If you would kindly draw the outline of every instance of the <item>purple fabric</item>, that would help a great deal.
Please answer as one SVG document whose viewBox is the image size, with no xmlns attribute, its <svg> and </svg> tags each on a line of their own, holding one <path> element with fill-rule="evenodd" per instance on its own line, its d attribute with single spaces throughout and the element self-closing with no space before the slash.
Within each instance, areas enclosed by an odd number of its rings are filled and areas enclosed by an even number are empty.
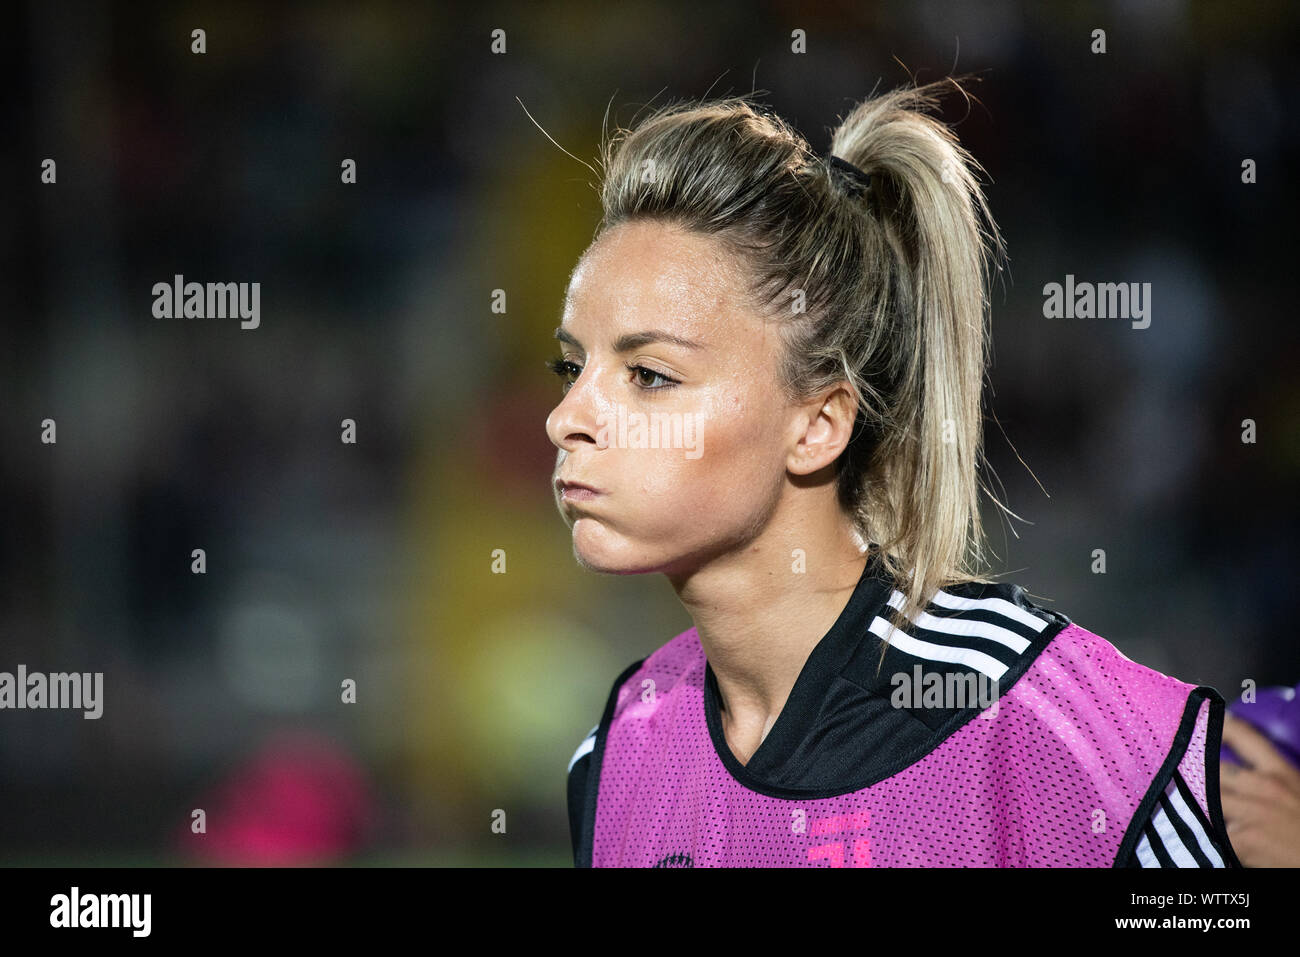
<svg viewBox="0 0 1300 957">
<path fill-rule="evenodd" d="M 1245 703 L 1239 696 L 1227 705 L 1230 713 L 1248 723 L 1268 739 L 1273 746 L 1293 765 L 1300 769 L 1300 686 L 1294 687 L 1268 687 L 1259 690 L 1254 701 Z M 1224 744 L 1220 746 L 1222 758 L 1238 766 L 1246 764 L 1228 745 Z"/>
</svg>

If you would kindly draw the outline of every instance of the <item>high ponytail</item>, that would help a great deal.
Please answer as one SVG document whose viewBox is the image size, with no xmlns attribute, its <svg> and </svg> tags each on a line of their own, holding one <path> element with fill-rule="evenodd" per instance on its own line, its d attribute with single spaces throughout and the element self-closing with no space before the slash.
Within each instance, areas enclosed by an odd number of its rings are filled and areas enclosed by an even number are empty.
<svg viewBox="0 0 1300 957">
<path fill-rule="evenodd" d="M 985 562 L 979 509 L 977 472 L 982 453 L 981 393 L 988 359 L 988 283 L 990 266 L 998 266 L 1005 249 L 974 172 L 983 170 L 949 128 L 925 113 L 937 107 L 936 88 L 949 85 L 943 81 L 923 88 L 897 90 L 856 105 L 833 134 L 831 151 L 872 175 L 873 215 L 883 240 L 867 270 L 892 273 L 901 291 L 897 306 L 915 344 L 894 385 L 890 412 L 893 426 L 884 436 L 878 454 L 882 476 L 867 489 L 871 501 L 861 503 L 869 515 L 888 516 L 885 551 L 892 572 L 909 582 L 908 599 L 896 621 L 919 610 L 938 587 L 982 578 L 979 567 Z"/>
<path fill-rule="evenodd" d="M 780 118 L 740 97 L 663 107 L 630 131 L 618 131 L 606 147 L 602 230 L 638 218 L 662 219 L 715 236 L 750 266 L 754 307 L 766 318 L 779 320 L 784 343 L 783 386 L 792 400 L 806 399 L 846 381 L 859 400 L 854 437 L 836 463 L 838 501 L 867 539 L 878 544 L 882 562 L 906 597 L 890 623 L 897 627 L 924 609 L 937 588 L 968 581 L 986 581 L 977 471 L 982 453 L 981 393 L 988 355 L 989 267 L 999 264 L 1005 250 L 976 177 L 981 168 L 944 124 L 929 115 L 942 88 L 961 89 L 956 78 L 870 97 L 855 106 L 834 132 L 830 152 L 870 176 L 870 186 L 846 182 L 844 169 L 814 153 L 806 141 Z"/>
</svg>

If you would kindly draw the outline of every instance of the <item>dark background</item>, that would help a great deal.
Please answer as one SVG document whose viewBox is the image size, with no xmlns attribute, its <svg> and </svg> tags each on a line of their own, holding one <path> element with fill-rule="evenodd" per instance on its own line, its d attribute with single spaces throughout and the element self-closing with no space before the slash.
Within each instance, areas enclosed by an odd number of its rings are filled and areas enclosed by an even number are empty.
<svg viewBox="0 0 1300 957">
<path fill-rule="evenodd" d="M 986 502 L 984 517 L 1004 576 L 1146 665 L 1233 697 L 1245 682 L 1294 685 L 1300 398 L 1294 318 L 1297 110 L 1295 3 L 531 3 L 318 5 L 32 3 L 8 9 L 3 41 L 0 265 L 0 670 L 104 672 L 104 717 L 92 722 L 75 711 L 0 711 L 0 863 L 250 863 L 568 864 L 564 787 L 567 758 L 597 718 L 615 674 L 691 624 L 663 578 L 599 577 L 579 569 L 547 483 L 554 454 L 543 427 L 560 387 L 546 369 L 565 280 L 600 219 L 593 174 L 542 135 L 594 165 L 607 106 L 614 124 L 672 98 L 759 91 L 824 153 L 835 121 L 870 91 L 977 70 L 975 105 L 950 95 L 944 115 L 988 172 L 990 205 L 1008 243 L 1010 274 L 994 290 L 984 478 L 1022 522 Z M 261 323 L 152 317 L 152 285 L 180 273 L 192 281 L 261 282 Z M 1152 283 L 1152 322 L 1043 318 L 1043 286 L 1069 274 L 1080 281 Z M 189 834 L 191 809 L 207 811 L 207 835 Z M 190 574 L 191 549 L 207 550 L 207 574 Z M 40 442 L 42 419 L 57 421 L 57 445 Z M 357 444 L 340 442 L 342 419 L 357 420 Z M 807 54 L 789 52 L 793 29 L 807 31 Z M 44 158 L 57 160 L 57 184 L 40 183 Z M 192 29 L 206 29 L 207 53 L 191 54 Z M 344 158 L 357 161 L 356 185 L 339 181 Z M 1091 573 L 1093 548 L 1106 549 L 1107 574 Z M 506 30 L 507 53 L 489 52 L 494 28 Z M 357 703 L 339 702 L 344 679 L 357 681 Z M 507 574 L 490 573 L 495 548 L 507 552 Z M 1258 183 L 1242 183 L 1243 159 L 1256 160 Z M 506 314 L 491 311 L 492 289 L 507 291 Z M 1255 420 L 1257 443 L 1242 443 L 1242 420 Z M 1106 30 L 1107 53 L 1090 52 L 1096 28 Z"/>
</svg>

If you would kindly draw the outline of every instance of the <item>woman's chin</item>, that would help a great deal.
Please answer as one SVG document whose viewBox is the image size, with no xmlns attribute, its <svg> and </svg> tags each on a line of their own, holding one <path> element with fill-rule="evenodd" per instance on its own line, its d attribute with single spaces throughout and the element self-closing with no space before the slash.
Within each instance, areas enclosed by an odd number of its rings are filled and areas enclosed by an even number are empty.
<svg viewBox="0 0 1300 957">
<path fill-rule="evenodd" d="M 573 541 L 575 558 L 580 566 L 590 571 L 604 574 L 627 575 L 651 573 L 663 566 L 661 562 L 651 560 L 645 549 L 634 547 L 626 543 L 621 547 L 616 543 L 610 542 L 604 529 L 593 535 L 581 527 L 585 523 L 580 520 L 574 527 Z"/>
<path fill-rule="evenodd" d="M 579 565 L 589 571 L 603 574 L 620 575 L 644 574 L 658 570 L 653 567 L 648 567 L 644 564 L 629 560 L 623 560 L 603 554 L 593 555 L 581 551 L 575 548 L 575 556 Z"/>
</svg>

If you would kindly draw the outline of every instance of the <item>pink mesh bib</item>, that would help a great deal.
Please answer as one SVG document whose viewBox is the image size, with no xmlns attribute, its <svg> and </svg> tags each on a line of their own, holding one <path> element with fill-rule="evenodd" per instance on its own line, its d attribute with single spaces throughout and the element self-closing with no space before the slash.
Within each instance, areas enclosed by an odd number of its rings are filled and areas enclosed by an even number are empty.
<svg viewBox="0 0 1300 957">
<path fill-rule="evenodd" d="M 693 627 L 654 652 L 618 689 L 601 745 L 591 857 L 592 866 L 1113 866 L 1142 806 L 1167 786 L 1176 766 L 1208 816 L 1204 749 L 1213 693 L 1136 664 L 1100 637 L 1070 622 L 1053 637 L 994 708 L 976 714 L 918 760 L 869 786 L 837 795 L 803 798 L 787 793 L 762 793 L 738 782 L 720 759 L 706 724 L 704 692 L 706 658 Z"/>
</svg>

